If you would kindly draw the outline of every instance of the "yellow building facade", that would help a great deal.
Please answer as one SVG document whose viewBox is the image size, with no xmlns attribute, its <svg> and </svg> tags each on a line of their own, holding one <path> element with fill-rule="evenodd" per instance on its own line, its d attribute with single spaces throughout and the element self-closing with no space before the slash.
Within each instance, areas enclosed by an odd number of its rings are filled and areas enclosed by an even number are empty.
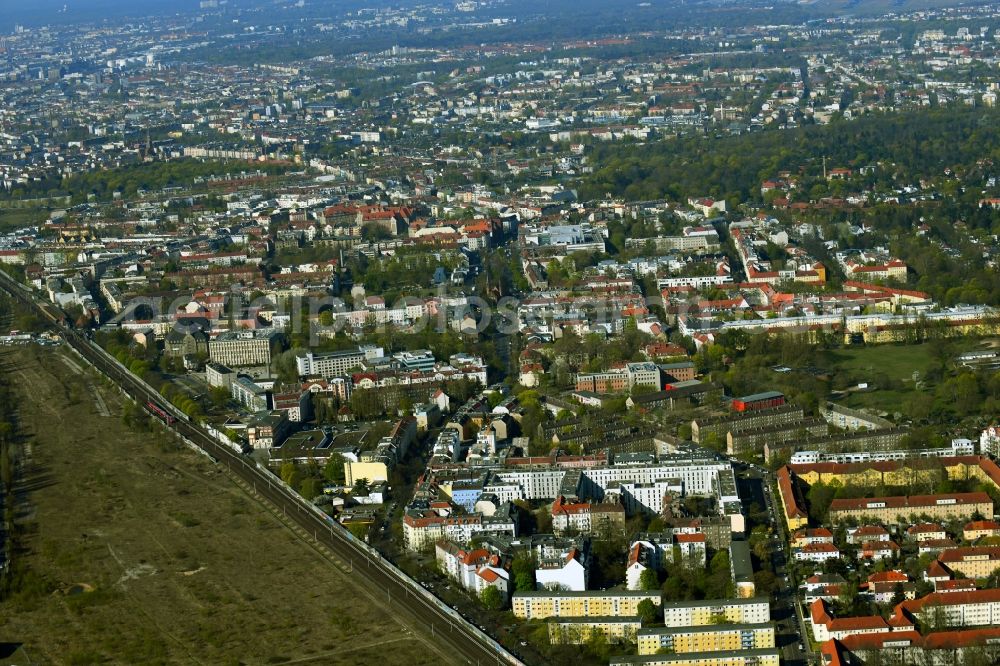
<svg viewBox="0 0 1000 666">
<path fill-rule="evenodd" d="M 515 616 L 521 619 L 531 619 L 543 620 L 549 618 L 591 617 L 595 618 L 608 617 L 635 617 L 639 615 L 638 607 L 641 602 L 648 599 L 658 607 L 662 600 L 660 593 L 656 592 L 626 591 L 604 592 L 595 591 L 579 592 L 553 591 L 520 592 L 512 598 L 512 609 Z"/>
<path fill-rule="evenodd" d="M 736 651 L 750 649 L 763 649 L 775 647 L 775 633 L 774 626 L 770 624 L 750 625 L 727 625 L 723 624 L 698 627 L 672 628 L 648 628 L 640 630 L 637 637 L 639 655 L 655 655 L 663 648 L 677 654 L 720 651 Z"/>
<path fill-rule="evenodd" d="M 603 618 L 575 618 L 551 621 L 549 625 L 549 639 L 552 644 L 584 644 L 595 635 L 601 635 L 611 643 L 634 642 L 642 624 L 638 618 L 626 618 L 607 617 Z"/>
</svg>

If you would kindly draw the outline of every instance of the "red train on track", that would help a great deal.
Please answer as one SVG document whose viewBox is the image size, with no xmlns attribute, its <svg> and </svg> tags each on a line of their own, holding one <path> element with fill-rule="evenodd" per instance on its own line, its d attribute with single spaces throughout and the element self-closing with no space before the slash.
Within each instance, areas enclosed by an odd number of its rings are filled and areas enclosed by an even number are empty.
<svg viewBox="0 0 1000 666">
<path fill-rule="evenodd" d="M 145 407 L 151 414 L 162 421 L 169 426 L 174 425 L 176 418 L 167 412 L 152 401 L 147 401 Z"/>
</svg>

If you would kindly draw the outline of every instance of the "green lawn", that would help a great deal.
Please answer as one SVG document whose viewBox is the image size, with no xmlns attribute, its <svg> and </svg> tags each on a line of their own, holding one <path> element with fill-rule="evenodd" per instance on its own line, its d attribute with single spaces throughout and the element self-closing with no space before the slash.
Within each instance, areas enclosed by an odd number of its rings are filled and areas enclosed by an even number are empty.
<svg viewBox="0 0 1000 666">
<path fill-rule="evenodd" d="M 4 209 L 0 208 L 0 231 L 12 230 L 34 225 L 41 225 L 48 217 L 48 211 L 44 209 L 36 208 L 12 209 Z"/>
<path fill-rule="evenodd" d="M 885 373 L 892 380 L 911 380 L 914 370 L 924 375 L 931 363 L 931 347 L 927 343 L 918 345 L 886 345 L 859 347 L 827 352 L 822 356 L 825 367 L 838 372 L 852 372 L 863 375 L 865 373 Z"/>
</svg>

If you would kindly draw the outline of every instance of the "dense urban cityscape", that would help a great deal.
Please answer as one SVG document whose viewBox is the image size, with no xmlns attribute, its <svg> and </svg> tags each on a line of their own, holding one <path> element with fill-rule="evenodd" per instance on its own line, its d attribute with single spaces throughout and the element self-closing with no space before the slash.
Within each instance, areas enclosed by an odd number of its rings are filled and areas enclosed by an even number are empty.
<svg viewBox="0 0 1000 666">
<path fill-rule="evenodd" d="M 695 0 L 624 3 L 495 0 L 436 3 L 209 0 L 174 5 L 102 2 L 0 9 L 0 664 L 319 663 L 724 666 L 990 665 L 1000 660 L 1000 3 L 938 0 L 776 2 Z"/>
</svg>

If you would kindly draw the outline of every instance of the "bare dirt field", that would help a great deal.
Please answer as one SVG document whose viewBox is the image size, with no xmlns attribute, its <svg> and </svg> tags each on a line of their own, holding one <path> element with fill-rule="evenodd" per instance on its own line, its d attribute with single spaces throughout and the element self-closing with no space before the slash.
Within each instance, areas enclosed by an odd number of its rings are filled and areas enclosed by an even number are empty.
<svg viewBox="0 0 1000 666">
<path fill-rule="evenodd" d="M 208 460 L 177 444 L 168 434 L 131 432 L 121 420 L 123 398 L 63 349 L 26 347 L 0 350 L 0 374 L 21 392 L 20 424 L 26 456 L 24 500 L 18 511 L 27 551 L 15 555 L 41 584 L 0 604 L 0 640 L 21 644 L 34 663 L 347 664 L 411 665 L 451 663 L 450 656 L 415 635 L 394 618 L 386 604 L 374 601 L 339 568 L 301 539 Z"/>
</svg>

